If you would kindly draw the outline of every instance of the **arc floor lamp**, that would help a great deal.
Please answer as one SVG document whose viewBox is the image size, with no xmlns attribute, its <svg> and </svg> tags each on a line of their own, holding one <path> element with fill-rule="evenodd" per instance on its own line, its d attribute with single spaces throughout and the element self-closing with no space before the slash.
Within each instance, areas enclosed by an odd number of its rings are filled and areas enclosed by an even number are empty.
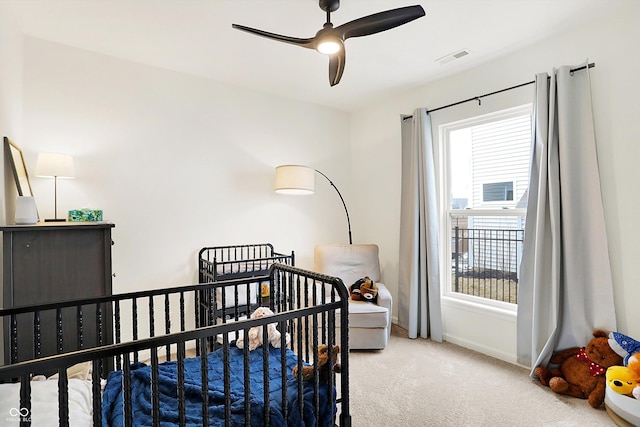
<svg viewBox="0 0 640 427">
<path fill-rule="evenodd" d="M 316 172 L 325 178 L 337 192 L 343 204 L 347 219 L 348 228 L 349 244 L 352 244 L 352 238 L 349 214 L 346 204 L 342 195 L 336 186 L 325 174 L 318 170 L 306 166 L 298 165 L 282 165 L 276 167 L 275 184 L 274 191 L 281 194 L 302 195 L 313 194 L 315 191 L 315 174 Z"/>
</svg>

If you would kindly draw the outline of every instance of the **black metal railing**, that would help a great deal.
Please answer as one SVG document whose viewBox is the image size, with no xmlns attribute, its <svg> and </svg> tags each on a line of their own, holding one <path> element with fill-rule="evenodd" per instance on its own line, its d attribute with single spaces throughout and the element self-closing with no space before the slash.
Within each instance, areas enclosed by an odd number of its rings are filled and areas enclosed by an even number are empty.
<svg viewBox="0 0 640 427">
<path fill-rule="evenodd" d="M 452 229 L 452 291 L 460 293 L 500 301 L 517 304 L 519 271 L 524 233 L 524 229 L 507 229 L 467 228 L 456 225 Z"/>
</svg>

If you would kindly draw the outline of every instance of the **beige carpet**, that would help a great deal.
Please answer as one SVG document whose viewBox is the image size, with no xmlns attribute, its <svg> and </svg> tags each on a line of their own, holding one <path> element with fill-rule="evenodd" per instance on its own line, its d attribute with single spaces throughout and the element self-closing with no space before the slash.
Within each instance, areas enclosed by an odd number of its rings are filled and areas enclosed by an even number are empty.
<svg viewBox="0 0 640 427">
<path fill-rule="evenodd" d="M 395 326 L 388 347 L 381 351 L 351 351 L 350 356 L 350 403 L 353 427 L 394 426 L 475 426 L 550 426 L 555 427 L 616 426 L 607 415 L 604 406 L 597 410 L 590 407 L 586 400 L 557 395 L 528 376 L 528 370 L 463 348 L 449 343 L 438 343 L 422 339 L 409 340 L 404 330 Z"/>
</svg>

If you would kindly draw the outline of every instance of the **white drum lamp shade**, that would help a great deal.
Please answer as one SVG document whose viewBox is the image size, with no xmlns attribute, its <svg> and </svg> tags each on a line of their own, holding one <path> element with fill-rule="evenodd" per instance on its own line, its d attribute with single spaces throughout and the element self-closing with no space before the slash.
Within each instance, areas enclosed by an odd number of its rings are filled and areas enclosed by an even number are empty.
<svg viewBox="0 0 640 427">
<path fill-rule="evenodd" d="M 56 153 L 40 153 L 38 157 L 35 172 L 38 177 L 63 178 L 75 178 L 75 171 L 73 157 L 69 155 Z"/>
<path fill-rule="evenodd" d="M 275 182 L 274 191 L 281 194 L 304 195 L 313 194 L 315 190 L 315 170 L 305 166 L 295 165 L 284 165 L 276 167 Z"/>
</svg>

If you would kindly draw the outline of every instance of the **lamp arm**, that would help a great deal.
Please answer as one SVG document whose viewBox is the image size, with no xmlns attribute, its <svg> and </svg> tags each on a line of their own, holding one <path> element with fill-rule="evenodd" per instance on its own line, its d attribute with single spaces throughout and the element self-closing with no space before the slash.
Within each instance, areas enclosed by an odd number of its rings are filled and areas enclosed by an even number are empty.
<svg viewBox="0 0 640 427">
<path fill-rule="evenodd" d="M 314 170 L 317 172 L 325 178 L 337 192 L 341 200 L 344 207 L 347 219 L 348 224 L 349 244 L 352 244 L 352 238 L 350 220 L 349 215 L 345 201 L 343 197 L 340 192 L 336 186 L 325 174 L 320 171 L 316 169 Z"/>
</svg>

